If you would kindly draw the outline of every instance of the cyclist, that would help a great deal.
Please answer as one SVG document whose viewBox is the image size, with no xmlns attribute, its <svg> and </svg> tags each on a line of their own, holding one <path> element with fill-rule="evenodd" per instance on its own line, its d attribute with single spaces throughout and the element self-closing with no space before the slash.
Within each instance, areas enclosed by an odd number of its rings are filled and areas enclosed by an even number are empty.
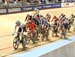
<svg viewBox="0 0 75 57">
<path fill-rule="evenodd" d="M 62 23 L 61 34 L 61 38 L 67 39 L 66 38 L 66 31 L 64 25 Z"/>
<path fill-rule="evenodd" d="M 53 21 L 54 22 L 60 20 L 55 16 L 54 16 L 51 21 Z"/>
<path fill-rule="evenodd" d="M 15 29 L 16 34 L 17 32 L 17 36 L 20 41 L 21 39 L 20 38 L 20 34 L 26 31 L 26 27 L 24 23 L 23 25 L 18 19 L 16 22 Z M 16 32 L 17 28 L 19 30 Z"/>
<path fill-rule="evenodd" d="M 56 37 L 58 37 L 57 33 L 58 33 L 59 24 L 59 20 L 55 15 L 52 20 L 53 22 L 53 32 L 52 36 L 55 36 L 53 35 L 54 33 Z"/>
<path fill-rule="evenodd" d="M 61 20 L 66 18 L 65 14 L 61 13 L 61 15 L 59 17 L 60 21 Z"/>
<path fill-rule="evenodd" d="M 66 33 L 69 28 L 70 24 L 69 25 L 69 20 L 67 19 L 65 19 L 63 23 L 64 28 L 66 31 Z"/>
<path fill-rule="evenodd" d="M 74 29 L 73 27 L 73 31 L 75 31 L 75 15 L 73 14 L 71 14 L 71 21 L 70 19 L 72 26 L 73 24 Z"/>
<path fill-rule="evenodd" d="M 32 16 L 29 14 L 28 13 L 25 19 L 25 21 L 32 20 Z"/>
<path fill-rule="evenodd" d="M 70 21 L 73 26 L 75 15 L 71 14 L 71 16 Z"/>
<path fill-rule="evenodd" d="M 35 8 L 34 9 L 35 14 L 34 12 L 33 16 L 33 19 L 36 25 L 39 27 L 40 22 L 40 18 L 39 9 Z"/>
<path fill-rule="evenodd" d="M 35 37 L 37 26 L 34 21 L 35 20 L 29 20 L 27 26 L 30 31 L 30 37 L 34 45 L 35 41 Z"/>
<path fill-rule="evenodd" d="M 46 15 L 47 16 L 45 16 L 48 21 L 49 22 L 50 22 L 51 16 L 48 12 Z"/>
<path fill-rule="evenodd" d="M 47 37 L 46 38 L 46 40 L 50 40 L 48 38 L 48 36 L 50 25 L 46 19 L 42 16 L 41 17 L 40 21 L 41 19 L 41 25 L 43 37 Z M 45 38 L 41 39 L 44 40 L 44 39 Z M 46 35 L 47 36 L 45 36 L 45 35 Z"/>
<path fill-rule="evenodd" d="M 34 19 L 35 18 L 36 18 L 37 15 L 39 15 L 39 9 L 35 8 L 34 9 L 34 13 L 32 14 Z"/>
</svg>

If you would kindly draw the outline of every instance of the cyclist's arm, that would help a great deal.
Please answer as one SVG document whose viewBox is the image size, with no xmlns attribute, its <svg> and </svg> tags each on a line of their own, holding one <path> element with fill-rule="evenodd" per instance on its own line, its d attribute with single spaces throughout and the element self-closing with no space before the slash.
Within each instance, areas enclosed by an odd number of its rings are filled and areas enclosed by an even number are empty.
<svg viewBox="0 0 75 57">
<path fill-rule="evenodd" d="M 16 25 L 14 30 L 15 31 L 11 34 L 14 35 L 16 31 L 16 27 L 17 27 Z"/>
</svg>

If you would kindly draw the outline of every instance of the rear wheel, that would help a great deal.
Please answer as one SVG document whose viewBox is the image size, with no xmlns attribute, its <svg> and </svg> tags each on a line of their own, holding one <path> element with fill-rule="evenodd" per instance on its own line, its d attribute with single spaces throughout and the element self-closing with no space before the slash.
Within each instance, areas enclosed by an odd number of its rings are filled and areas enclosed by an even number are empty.
<svg viewBox="0 0 75 57">
<path fill-rule="evenodd" d="M 27 39 L 25 35 L 23 38 L 22 36 L 22 47 L 25 48 L 27 44 Z"/>
</svg>

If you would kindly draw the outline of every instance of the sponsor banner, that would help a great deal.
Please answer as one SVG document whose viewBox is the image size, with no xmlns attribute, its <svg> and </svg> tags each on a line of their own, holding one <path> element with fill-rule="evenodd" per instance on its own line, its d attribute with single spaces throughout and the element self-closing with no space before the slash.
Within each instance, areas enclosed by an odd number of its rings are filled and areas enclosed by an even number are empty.
<svg viewBox="0 0 75 57">
<path fill-rule="evenodd" d="M 6 9 L 0 9 L 0 14 L 3 13 L 1 14 L 6 13 L 7 13 Z"/>
<path fill-rule="evenodd" d="M 74 6 L 74 2 L 70 3 L 68 2 L 66 3 L 61 3 L 61 7 L 70 7 Z"/>
<path fill-rule="evenodd" d="M 5 13 L 7 14 L 10 13 L 22 12 L 31 11 L 35 9 L 33 8 L 38 8 L 39 10 L 44 9 L 57 8 L 61 8 L 61 4 L 47 4 L 43 5 L 33 6 L 21 7 L 15 8 L 17 7 L 11 8 L 6 8 L 1 10 L 0 8 L 0 13 L 4 12 Z"/>
<path fill-rule="evenodd" d="M 25 7 L 21 8 L 21 11 L 28 11 L 33 10 L 33 7 L 27 6 L 29 7 Z"/>
<path fill-rule="evenodd" d="M 61 6 L 61 4 L 49 4 L 45 5 L 42 5 L 36 6 L 24 7 L 23 6 L 22 11 L 27 11 L 34 10 L 34 8 L 43 9 L 54 8 L 60 8 Z"/>
<path fill-rule="evenodd" d="M 43 5 L 42 7 L 43 9 L 50 8 L 60 8 L 61 6 L 61 4 L 50 4 L 46 5 Z"/>
<path fill-rule="evenodd" d="M 34 6 L 33 9 L 34 11 L 34 8 L 43 9 L 43 5 L 38 5 L 40 6 Z"/>
<path fill-rule="evenodd" d="M 61 6 L 61 4 L 51 4 L 51 8 L 60 8 Z"/>
<path fill-rule="evenodd" d="M 9 8 L 8 11 L 8 13 L 19 12 L 21 11 L 21 8 Z"/>
</svg>

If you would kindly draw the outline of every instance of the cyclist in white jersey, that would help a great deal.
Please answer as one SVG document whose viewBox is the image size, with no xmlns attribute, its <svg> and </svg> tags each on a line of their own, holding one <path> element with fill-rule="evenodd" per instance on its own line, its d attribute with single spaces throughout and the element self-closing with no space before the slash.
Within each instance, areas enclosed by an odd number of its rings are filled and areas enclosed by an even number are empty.
<svg viewBox="0 0 75 57">
<path fill-rule="evenodd" d="M 16 20 L 15 31 L 16 33 L 16 29 L 17 31 L 17 36 L 19 39 L 20 34 L 24 32 L 26 32 L 26 28 L 25 24 L 23 24 L 18 20 L 17 22 Z M 18 28 L 18 31 L 17 29 Z"/>
</svg>

